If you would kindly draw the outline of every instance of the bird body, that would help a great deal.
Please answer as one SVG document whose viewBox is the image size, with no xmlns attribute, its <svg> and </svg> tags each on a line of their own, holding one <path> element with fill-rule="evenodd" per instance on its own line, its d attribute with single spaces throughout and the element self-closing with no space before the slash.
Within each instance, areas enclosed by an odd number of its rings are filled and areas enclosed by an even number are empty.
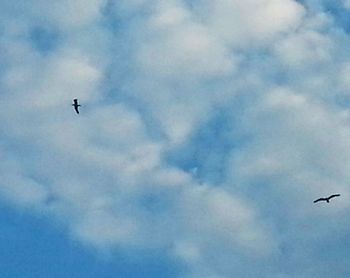
<svg viewBox="0 0 350 278">
<path fill-rule="evenodd" d="M 326 201 L 328 204 L 330 200 L 331 199 L 335 197 L 339 197 L 341 195 L 339 194 L 334 194 L 328 197 L 326 197 L 320 198 L 314 201 L 314 203 L 316 203 L 322 201 Z"/>
<path fill-rule="evenodd" d="M 79 114 L 79 109 L 78 108 L 82 105 L 78 104 L 78 99 L 74 99 L 73 102 L 72 106 L 73 106 L 77 114 Z"/>
</svg>

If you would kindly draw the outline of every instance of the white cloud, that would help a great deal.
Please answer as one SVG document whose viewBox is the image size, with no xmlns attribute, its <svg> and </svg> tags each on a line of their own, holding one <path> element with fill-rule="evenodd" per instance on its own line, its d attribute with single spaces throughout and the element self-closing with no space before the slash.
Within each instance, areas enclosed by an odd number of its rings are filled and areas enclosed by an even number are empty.
<svg viewBox="0 0 350 278">
<path fill-rule="evenodd" d="M 326 195 L 330 192 L 340 191 L 348 195 L 348 190 L 346 185 L 348 177 L 349 153 L 347 152 L 349 148 L 347 139 L 350 131 L 347 121 L 342 114 L 330 109 L 318 102 L 299 94 L 283 89 L 279 89 L 271 91 L 256 109 L 252 109 L 252 114 L 246 116 L 255 139 L 242 150 L 239 155 L 233 153 L 231 166 L 232 172 L 232 178 L 243 186 L 248 183 L 265 182 L 275 184 L 281 194 L 278 198 L 284 198 L 288 191 L 288 199 L 294 203 L 300 203 L 300 209 L 306 214 L 305 206 L 310 196 Z M 344 209 L 349 209 L 344 204 L 338 203 Z"/>
<path fill-rule="evenodd" d="M 346 9 L 350 9 L 350 1 L 348 0 L 344 0 L 344 6 Z"/>
<path fill-rule="evenodd" d="M 188 222 L 184 225 L 190 229 L 201 231 L 203 237 L 209 240 L 213 237 L 217 237 L 216 241 L 217 243 L 242 246 L 255 252 L 265 252 L 274 246 L 265 232 L 256 223 L 257 220 L 254 211 L 237 198 L 220 189 L 203 187 L 199 187 L 187 193 L 182 205 L 184 208 L 184 219 L 188 218 Z M 204 238 L 198 239 L 200 241 Z"/>
<path fill-rule="evenodd" d="M 340 85 L 344 91 L 348 92 L 350 89 L 350 65 L 348 62 L 341 66 L 339 77 L 339 81 Z"/>
<path fill-rule="evenodd" d="M 298 2 L 287 0 L 253 0 L 245 1 L 231 0 L 205 1 L 198 1 L 199 12 L 202 20 L 207 23 L 212 32 L 234 47 L 239 46 L 245 47 L 254 45 L 257 47 L 262 44 L 273 42 L 278 35 L 282 33 L 286 33 L 294 31 L 300 24 L 305 12 L 303 7 Z M 206 11 L 203 14 L 202 10 Z"/>
<path fill-rule="evenodd" d="M 217 40 L 216 36 L 210 33 L 206 26 L 196 22 L 187 9 L 177 1 L 172 1 L 165 3 L 160 1 L 154 14 L 147 23 L 146 34 L 146 43 L 140 46 L 139 55 L 137 60 L 146 71 L 151 69 L 153 73 L 157 73 L 162 78 L 164 74 L 168 79 L 174 79 L 183 78 L 185 72 L 188 78 L 207 78 L 229 74 L 235 69 L 235 61 L 226 47 Z"/>
<path fill-rule="evenodd" d="M 301 34 L 293 34 L 281 41 L 276 45 L 276 50 L 283 63 L 287 66 L 301 68 L 309 66 L 316 66 L 320 64 L 324 64 L 331 61 L 332 42 L 328 37 L 317 32 L 313 31 L 307 31 Z"/>
<path fill-rule="evenodd" d="M 32 179 L 30 177 L 26 176 L 25 169 L 21 169 L 21 167 L 15 159 L 6 157 L 5 151 L 2 154 L 2 162 L 0 166 L 0 171 L 2 178 L 0 193 L 7 201 L 13 202 L 19 204 L 23 208 L 29 208 L 34 209 L 44 202 L 45 202 L 48 195 L 47 189 L 42 185 L 36 182 Z"/>
</svg>

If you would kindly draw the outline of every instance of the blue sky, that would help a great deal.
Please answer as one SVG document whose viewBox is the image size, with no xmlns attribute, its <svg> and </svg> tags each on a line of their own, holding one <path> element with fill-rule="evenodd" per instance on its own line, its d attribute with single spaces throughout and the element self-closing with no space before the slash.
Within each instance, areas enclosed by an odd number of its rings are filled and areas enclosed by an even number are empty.
<svg viewBox="0 0 350 278">
<path fill-rule="evenodd" d="M 179 265 L 168 262 L 167 258 L 156 256 L 157 251 L 146 255 L 138 253 L 138 257 L 129 255 L 121 254 L 115 250 L 113 254 L 96 256 L 91 248 L 85 248 L 76 241 L 72 241 L 61 228 L 45 219 L 37 217 L 29 217 L 24 211 L 15 211 L 11 208 L 5 206 L 1 206 L 0 224 L 1 223 L 0 253 L 2 273 L 2 277 L 113 277 L 117 276 L 122 277 L 175 277 L 181 271 Z"/>
<path fill-rule="evenodd" d="M 275 278 L 350 277 L 350 268 L 347 260 L 349 256 L 350 168 L 350 72 L 349 31 L 350 1 L 306 0 L 190 0 L 104 0 L 14 1 L 0 0 L 0 255 L 1 277 L 171 277 L 190 278 L 271 277 Z M 313 204 L 313 199 L 335 193 L 342 195 L 328 204 Z M 75 97 L 81 102 L 81 113 L 77 116 L 70 104 Z"/>
</svg>

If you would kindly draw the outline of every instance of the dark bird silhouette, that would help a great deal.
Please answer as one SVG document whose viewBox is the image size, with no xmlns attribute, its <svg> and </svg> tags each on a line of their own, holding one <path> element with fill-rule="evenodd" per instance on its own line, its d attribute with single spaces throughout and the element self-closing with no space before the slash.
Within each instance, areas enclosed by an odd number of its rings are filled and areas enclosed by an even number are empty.
<svg viewBox="0 0 350 278">
<path fill-rule="evenodd" d="M 328 197 L 320 198 L 314 201 L 314 203 L 316 203 L 322 201 L 326 201 L 328 204 L 330 200 L 331 199 L 335 197 L 339 197 L 341 195 L 339 194 L 334 194 Z"/>
<path fill-rule="evenodd" d="M 78 104 L 78 99 L 74 99 L 73 102 L 72 106 L 73 106 L 77 114 L 79 114 L 79 109 L 78 108 L 82 105 Z"/>
</svg>

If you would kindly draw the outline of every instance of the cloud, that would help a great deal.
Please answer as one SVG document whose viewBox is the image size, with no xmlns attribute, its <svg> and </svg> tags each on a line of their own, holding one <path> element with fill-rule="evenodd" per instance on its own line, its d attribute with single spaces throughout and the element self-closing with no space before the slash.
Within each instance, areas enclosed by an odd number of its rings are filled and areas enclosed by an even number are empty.
<svg viewBox="0 0 350 278">
<path fill-rule="evenodd" d="M 212 32 L 216 34 L 227 43 L 234 47 L 241 46 L 245 47 L 254 43 L 257 47 L 275 40 L 277 36 L 283 33 L 287 33 L 296 29 L 301 23 L 305 11 L 302 5 L 294 1 L 285 0 L 281 1 L 268 0 L 262 1 L 249 0 L 244 2 L 231 0 L 221 0 L 217 1 L 197 1 L 195 7 L 200 10 L 199 14 L 202 20 L 207 23 Z"/>
<path fill-rule="evenodd" d="M 346 9 L 350 9 L 350 1 L 346 0 L 344 2 L 344 6 Z"/>
<path fill-rule="evenodd" d="M 225 0 L 167 1 L 59 1 L 33 1 L 16 5 L 7 1 L 0 2 L 0 58 L 3 62 L 0 69 L 0 108 L 1 200 L 34 213 L 38 213 L 60 223 L 73 238 L 97 250 L 147 253 L 154 250 L 183 265 L 183 277 L 328 277 L 327 269 L 335 267 L 339 277 L 346 277 L 350 270 L 339 254 L 346 258 L 348 253 L 343 242 L 350 223 L 345 219 L 348 212 L 349 149 L 348 76 L 349 67 L 348 34 L 333 13 L 324 13 L 324 1 L 229 1 Z M 313 206 L 313 199 L 334 192 L 341 193 L 342 197 L 326 206 Z M 79 98 L 82 105 L 80 115 L 75 115 L 71 105 L 72 98 Z M 33 36 L 39 30 L 47 34 L 40 38 Z M 322 248 L 327 248 L 329 257 L 322 256 Z M 19 13 L 23 14 L 18 21 L 12 19 Z"/>
<path fill-rule="evenodd" d="M 305 66 L 309 66 L 316 65 L 322 63 L 330 62 L 331 58 L 330 52 L 331 44 L 330 40 L 325 36 L 323 36 L 317 32 L 307 32 L 303 34 L 294 34 L 290 37 L 282 41 L 277 46 L 277 52 L 283 62 L 284 63 L 289 66 L 294 66 L 298 68 L 302 68 Z"/>
<path fill-rule="evenodd" d="M 48 193 L 44 186 L 36 182 L 25 174 L 22 168 L 14 158 L 6 157 L 5 151 L 2 151 L 2 156 L 4 160 L 2 164 L 0 169 L 2 178 L 1 195 L 6 198 L 10 202 L 14 202 L 19 204 L 23 208 L 33 208 L 39 203 L 43 202 L 47 197 Z M 14 183 L 17 186 L 13 186 Z"/>
</svg>

